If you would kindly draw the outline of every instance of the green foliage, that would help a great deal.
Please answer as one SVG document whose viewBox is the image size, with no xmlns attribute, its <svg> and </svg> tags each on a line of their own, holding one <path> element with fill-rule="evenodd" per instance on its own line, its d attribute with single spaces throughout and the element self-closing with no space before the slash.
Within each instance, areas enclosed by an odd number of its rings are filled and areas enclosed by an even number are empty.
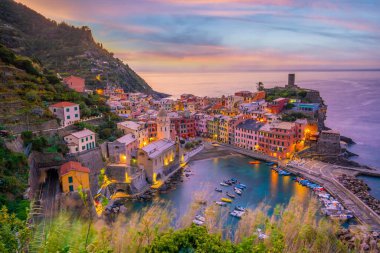
<svg viewBox="0 0 380 253">
<path fill-rule="evenodd" d="M 295 107 L 295 105 L 291 103 L 290 103 L 286 104 L 286 106 L 284 108 L 284 109 L 289 110 Z"/>
<path fill-rule="evenodd" d="M 19 252 L 26 252 L 27 247 L 27 243 L 30 237 L 30 229 L 26 226 L 26 221 L 22 221 L 13 214 L 9 214 L 7 208 L 3 206 L 0 210 L 0 252 L 8 253 Z"/>
<path fill-rule="evenodd" d="M 298 119 L 309 119 L 310 117 L 300 112 L 291 112 L 289 113 L 283 114 L 281 119 L 282 121 L 293 122 L 297 120 Z"/>
<path fill-rule="evenodd" d="M 221 235 L 210 234 L 205 227 L 193 225 L 188 228 L 183 229 L 175 231 L 171 230 L 156 238 L 151 245 L 148 246 L 148 251 L 151 252 L 218 252 L 236 252 L 236 246 L 227 240 L 222 240 Z"/>
</svg>

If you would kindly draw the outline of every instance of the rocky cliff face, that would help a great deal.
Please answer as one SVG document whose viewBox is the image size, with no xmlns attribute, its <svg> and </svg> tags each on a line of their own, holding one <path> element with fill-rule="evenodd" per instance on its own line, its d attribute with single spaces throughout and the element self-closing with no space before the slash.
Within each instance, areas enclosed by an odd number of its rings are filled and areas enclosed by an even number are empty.
<svg viewBox="0 0 380 253">
<path fill-rule="evenodd" d="M 86 85 L 90 88 L 105 87 L 107 83 L 121 86 L 126 92 L 144 92 L 149 94 L 160 95 L 159 93 L 154 92 L 148 84 L 127 65 L 120 60 L 114 57 L 112 53 L 108 52 L 101 44 L 94 41 L 91 31 L 88 27 L 75 27 L 64 23 L 58 24 L 57 22 L 47 19 L 36 12 L 21 4 L 16 3 L 11 0 L 2 0 L 0 3 L 0 43 L 15 51 L 16 53 L 28 56 L 40 62 L 45 67 L 55 71 L 63 76 L 72 74 L 86 78 Z"/>
</svg>

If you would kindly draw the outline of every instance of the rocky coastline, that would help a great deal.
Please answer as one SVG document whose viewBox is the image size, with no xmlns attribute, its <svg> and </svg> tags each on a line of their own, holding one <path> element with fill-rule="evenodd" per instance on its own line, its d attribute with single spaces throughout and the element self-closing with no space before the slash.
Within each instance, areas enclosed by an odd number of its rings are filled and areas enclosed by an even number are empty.
<svg viewBox="0 0 380 253">
<path fill-rule="evenodd" d="M 378 200 L 369 194 L 370 187 L 362 180 L 350 175 L 343 174 L 338 177 L 339 182 L 358 197 L 369 207 L 375 212 L 379 215 L 380 215 L 380 200 Z"/>
<path fill-rule="evenodd" d="M 379 232 L 370 232 L 366 231 L 366 229 L 359 226 L 355 226 L 348 229 L 343 228 L 338 231 L 337 235 L 340 240 L 347 245 L 350 250 L 358 249 L 359 248 L 361 252 L 379 252 L 380 248 L 380 236 Z"/>
</svg>

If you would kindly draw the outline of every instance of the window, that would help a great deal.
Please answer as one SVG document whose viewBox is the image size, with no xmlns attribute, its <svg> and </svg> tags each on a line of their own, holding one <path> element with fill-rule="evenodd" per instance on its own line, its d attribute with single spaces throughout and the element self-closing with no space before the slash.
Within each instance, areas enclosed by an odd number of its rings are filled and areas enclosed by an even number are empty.
<svg viewBox="0 0 380 253">
<path fill-rule="evenodd" d="M 84 139 L 82 137 L 81 142 L 84 142 Z"/>
<path fill-rule="evenodd" d="M 75 151 L 78 151 L 78 147 L 77 148 L 76 146 Z"/>
<path fill-rule="evenodd" d="M 68 114 L 67 119 L 70 119 L 70 115 L 69 116 Z"/>
<path fill-rule="evenodd" d="M 82 150 L 85 150 L 85 146 L 82 146 Z"/>
<path fill-rule="evenodd" d="M 66 112 L 69 112 L 70 110 L 70 108 L 66 108 Z"/>
<path fill-rule="evenodd" d="M 77 111 L 78 109 L 78 107 L 74 107 L 74 110 Z"/>
<path fill-rule="evenodd" d="M 86 141 L 88 141 L 88 137 L 86 137 Z"/>
<path fill-rule="evenodd" d="M 75 114 L 75 118 L 78 118 L 79 117 L 78 114 Z"/>
<path fill-rule="evenodd" d="M 53 111 L 56 112 L 56 108 L 54 108 Z"/>
<path fill-rule="evenodd" d="M 69 191 L 72 192 L 74 191 L 74 189 L 73 185 L 69 185 Z"/>
<path fill-rule="evenodd" d="M 91 135 L 90 137 L 91 141 L 93 138 Z"/>
<path fill-rule="evenodd" d="M 69 176 L 68 178 L 68 182 L 71 183 L 73 183 L 73 179 L 72 176 Z"/>
</svg>

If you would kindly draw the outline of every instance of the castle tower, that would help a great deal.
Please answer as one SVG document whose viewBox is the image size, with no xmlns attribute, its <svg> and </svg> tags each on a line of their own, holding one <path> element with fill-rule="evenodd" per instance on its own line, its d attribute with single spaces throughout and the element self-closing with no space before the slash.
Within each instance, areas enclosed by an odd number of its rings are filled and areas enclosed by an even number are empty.
<svg viewBox="0 0 380 253">
<path fill-rule="evenodd" d="M 157 138 L 158 140 L 162 139 L 166 139 L 170 140 L 171 139 L 170 134 L 170 120 L 165 110 L 165 109 L 162 108 L 158 113 L 157 118 Z"/>
</svg>

